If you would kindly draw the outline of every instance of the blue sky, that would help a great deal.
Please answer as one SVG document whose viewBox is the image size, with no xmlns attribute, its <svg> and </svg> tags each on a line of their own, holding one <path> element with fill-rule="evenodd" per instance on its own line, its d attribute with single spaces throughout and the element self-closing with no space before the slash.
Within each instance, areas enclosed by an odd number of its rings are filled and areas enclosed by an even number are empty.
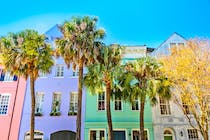
<svg viewBox="0 0 210 140">
<path fill-rule="evenodd" d="M 0 36 L 5 35 L 9 32 L 17 32 L 27 28 L 38 30 L 41 33 L 43 33 L 56 24 L 60 24 L 65 20 L 69 20 L 73 16 L 82 16 L 86 15 L 93 16 L 97 16 L 99 19 L 98 27 L 101 27 L 105 29 L 107 34 L 104 42 L 108 44 L 113 43 L 119 43 L 125 45 L 141 45 L 146 44 L 150 47 L 156 47 L 174 32 L 176 32 L 187 38 L 201 37 L 210 38 L 210 0 L 123 0 L 119 1 L 115 0 L 42 0 L 2 0 L 0 4 Z"/>
</svg>

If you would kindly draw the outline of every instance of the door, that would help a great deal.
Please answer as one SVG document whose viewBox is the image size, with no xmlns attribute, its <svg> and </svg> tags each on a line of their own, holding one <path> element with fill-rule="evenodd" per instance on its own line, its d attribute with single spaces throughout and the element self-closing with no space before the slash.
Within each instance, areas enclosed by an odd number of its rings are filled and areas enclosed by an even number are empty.
<svg viewBox="0 0 210 140">
<path fill-rule="evenodd" d="M 75 132 L 69 131 L 63 130 L 65 131 L 59 131 L 51 134 L 50 139 L 51 140 L 75 140 L 76 134 Z"/>
<path fill-rule="evenodd" d="M 172 137 L 173 136 L 164 136 L 164 140 L 173 140 Z"/>
<path fill-rule="evenodd" d="M 126 140 L 125 131 L 114 131 L 114 140 Z"/>
</svg>

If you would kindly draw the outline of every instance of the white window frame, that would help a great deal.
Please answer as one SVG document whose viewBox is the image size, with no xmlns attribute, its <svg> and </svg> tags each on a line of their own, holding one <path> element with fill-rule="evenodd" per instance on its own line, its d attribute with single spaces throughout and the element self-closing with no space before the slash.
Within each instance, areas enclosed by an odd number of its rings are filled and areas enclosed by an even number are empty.
<svg viewBox="0 0 210 140">
<path fill-rule="evenodd" d="M 0 106 L 5 105 L 7 104 L 2 104 L 2 96 L 7 96 L 8 97 L 7 106 L 7 110 L 6 114 L 0 114 L 0 116 L 4 116 L 8 115 L 10 102 L 11 96 L 11 94 L 5 93 L 4 94 L 0 94 Z M 3 113 L 2 111 L 1 113 Z"/>
<path fill-rule="evenodd" d="M 57 64 L 55 68 L 55 77 L 62 77 L 60 78 L 64 77 L 64 65 L 60 64 Z"/>
<path fill-rule="evenodd" d="M 140 131 L 140 130 L 136 128 L 137 129 L 132 129 L 131 132 L 131 140 L 135 140 L 133 138 L 133 131 Z M 150 140 L 149 131 L 148 129 L 145 129 L 143 130 L 147 132 L 147 139 Z"/>
<path fill-rule="evenodd" d="M 118 99 L 114 98 L 114 110 L 117 111 L 123 111 L 123 102 L 121 97 L 117 98 Z M 121 105 L 121 109 L 119 110 L 120 109 L 116 109 L 116 102 L 117 104 L 120 103 Z"/>
<path fill-rule="evenodd" d="M 104 140 L 106 140 L 106 129 L 102 128 L 103 129 L 97 128 L 99 129 L 89 129 L 88 138 L 88 140 L 90 140 L 91 136 L 91 131 L 96 131 L 96 140 L 100 140 L 100 131 L 104 131 Z M 98 133 L 97 134 L 97 132 L 98 132 Z"/>
<path fill-rule="evenodd" d="M 131 103 L 131 110 L 134 111 L 139 111 L 140 109 L 140 102 L 138 98 L 136 99 L 134 99 Z M 138 102 L 138 108 L 137 110 L 135 105 L 135 109 L 133 109 L 133 103 L 135 103 Z"/>
<path fill-rule="evenodd" d="M 71 92 L 70 95 L 70 99 L 69 112 L 72 112 L 77 113 L 78 111 L 78 92 Z M 71 107 L 75 107 L 74 108 L 72 111 Z"/>
<path fill-rule="evenodd" d="M 97 94 L 97 110 L 100 111 L 105 111 L 106 109 L 106 97 L 105 90 L 103 93 Z M 104 109 L 99 109 L 99 102 L 104 102 Z M 99 96 L 102 94 L 104 94 L 104 100 L 99 100 Z"/>
<path fill-rule="evenodd" d="M 72 77 L 78 77 L 79 75 L 79 69 L 77 68 L 74 70 L 72 70 Z"/>
<path fill-rule="evenodd" d="M 52 110 L 51 108 L 52 112 L 54 108 L 53 107 L 54 107 L 54 103 L 55 101 L 59 101 L 59 103 L 58 110 L 56 111 L 60 112 L 61 108 L 61 103 L 62 93 L 60 92 L 53 92 L 53 97 L 52 104 Z M 60 95 L 59 99 L 60 98 L 59 100 L 55 100 L 55 94 Z"/>
<path fill-rule="evenodd" d="M 47 73 L 45 72 L 39 72 L 39 78 L 47 78 Z"/>
<path fill-rule="evenodd" d="M 159 107 L 160 107 L 160 113 L 161 115 L 171 115 L 171 106 L 170 106 L 170 102 L 167 100 L 160 97 L 159 97 Z M 163 101 L 163 103 L 161 103 L 161 100 Z M 164 108 L 165 110 L 163 110 Z M 164 112 L 163 114 L 162 112 Z M 163 111 L 162 110 L 163 110 Z"/>
<path fill-rule="evenodd" d="M 191 114 L 190 110 L 189 105 L 188 105 L 184 102 L 182 100 L 183 113 L 186 115 L 190 115 Z"/>
<path fill-rule="evenodd" d="M 44 92 L 38 92 L 37 91 L 36 96 L 35 100 L 36 99 L 35 109 L 35 113 L 43 113 L 43 108 L 44 96 Z M 37 111 L 37 108 L 39 108 L 39 111 Z M 42 96 L 40 97 L 38 99 L 38 96 Z"/>
<path fill-rule="evenodd" d="M 198 130 L 197 129 L 193 129 L 193 128 L 187 129 L 187 135 L 188 135 L 188 138 L 189 140 L 199 140 L 199 134 L 198 134 Z M 196 131 L 196 133 L 189 133 L 190 130 L 191 132 L 195 130 Z M 193 136 L 193 138 L 190 138 L 190 136 Z M 196 134 L 196 137 L 195 136 L 194 134 Z M 197 138 L 196 138 L 197 137 Z"/>
<path fill-rule="evenodd" d="M 44 140 L 44 133 L 38 130 L 35 130 L 34 133 L 34 139 L 39 139 Z M 24 140 L 30 140 L 30 131 L 29 131 L 25 133 Z"/>
</svg>

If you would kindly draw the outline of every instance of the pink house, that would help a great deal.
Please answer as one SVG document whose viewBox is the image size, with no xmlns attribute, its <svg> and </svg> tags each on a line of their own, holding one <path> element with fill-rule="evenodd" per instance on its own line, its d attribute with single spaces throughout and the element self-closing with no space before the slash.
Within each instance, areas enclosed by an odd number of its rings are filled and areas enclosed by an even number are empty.
<svg viewBox="0 0 210 140">
<path fill-rule="evenodd" d="M 7 72 L 4 72 L 3 66 L 2 68 L 0 65 L 0 125 L 0 139 L 3 140 L 16 140 L 18 139 L 18 135 L 21 118 L 22 110 L 23 103 L 25 94 L 26 82 L 24 78 L 19 78 L 16 76 L 9 76 L 11 75 Z"/>
</svg>

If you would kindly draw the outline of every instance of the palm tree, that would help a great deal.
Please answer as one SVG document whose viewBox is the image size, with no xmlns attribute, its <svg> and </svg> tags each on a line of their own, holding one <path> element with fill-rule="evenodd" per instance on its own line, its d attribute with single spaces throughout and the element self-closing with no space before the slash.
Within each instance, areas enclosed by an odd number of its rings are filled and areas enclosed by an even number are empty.
<svg viewBox="0 0 210 140">
<path fill-rule="evenodd" d="M 139 99 L 140 103 L 140 113 L 139 117 L 140 121 L 140 127 L 139 140 L 145 140 L 144 133 L 144 114 L 145 104 L 147 100 L 147 97 L 150 101 L 151 105 L 155 105 L 157 103 L 157 99 L 156 98 L 157 94 L 161 97 L 168 99 L 170 98 L 170 83 L 168 79 L 162 74 L 161 69 L 162 65 L 155 60 L 154 58 L 148 57 L 142 57 L 132 63 L 129 63 L 125 65 L 125 72 L 123 73 L 122 74 L 120 79 L 118 80 L 121 87 L 123 93 L 122 96 L 125 100 L 129 100 L 131 102 L 135 99 Z"/>
<path fill-rule="evenodd" d="M 111 95 L 114 94 L 115 90 L 115 82 L 117 78 L 118 75 L 120 75 L 121 69 L 120 64 L 121 58 L 121 54 L 120 52 L 121 48 L 119 47 L 109 47 L 103 46 L 100 51 L 100 53 L 97 60 L 99 62 L 88 66 L 88 72 L 86 76 L 84 78 L 84 82 L 85 86 L 89 89 L 92 94 L 97 93 L 99 94 L 104 91 L 104 87 L 105 87 L 106 99 L 106 112 L 108 124 L 108 140 L 113 140 L 113 131 L 111 114 L 110 103 Z"/>
<path fill-rule="evenodd" d="M 33 30 L 26 30 L 16 34 L 12 33 L 11 33 L 7 36 L 2 38 L 1 41 L 2 59 L 4 68 L 12 74 L 22 76 L 26 78 L 30 77 L 31 102 L 31 112 L 30 133 L 30 140 L 34 140 L 34 125 L 35 121 L 34 117 L 35 109 L 35 90 L 34 88 L 36 79 L 37 79 L 39 72 L 44 72 L 48 73 L 53 65 L 52 50 L 50 46 L 51 45 L 46 44 L 45 41 L 45 36 L 41 35 L 37 32 Z"/>
<path fill-rule="evenodd" d="M 56 43 L 58 47 L 56 50 L 56 54 L 60 55 L 64 58 L 65 64 L 66 62 L 68 69 L 72 63 L 74 71 L 75 70 L 77 66 L 79 70 L 78 91 L 78 106 L 77 121 L 76 140 L 80 140 L 81 130 L 81 118 L 82 96 L 82 91 L 83 83 L 82 85 L 83 73 L 83 67 L 88 64 L 92 64 L 95 60 L 98 52 L 99 51 L 98 47 L 101 43 L 100 40 L 101 38 L 102 40 L 105 35 L 105 31 L 102 29 L 96 29 L 97 18 L 84 17 L 82 18 L 78 17 L 74 17 L 71 21 L 65 21 L 63 25 L 59 27 L 64 37 L 56 39 Z"/>
</svg>

